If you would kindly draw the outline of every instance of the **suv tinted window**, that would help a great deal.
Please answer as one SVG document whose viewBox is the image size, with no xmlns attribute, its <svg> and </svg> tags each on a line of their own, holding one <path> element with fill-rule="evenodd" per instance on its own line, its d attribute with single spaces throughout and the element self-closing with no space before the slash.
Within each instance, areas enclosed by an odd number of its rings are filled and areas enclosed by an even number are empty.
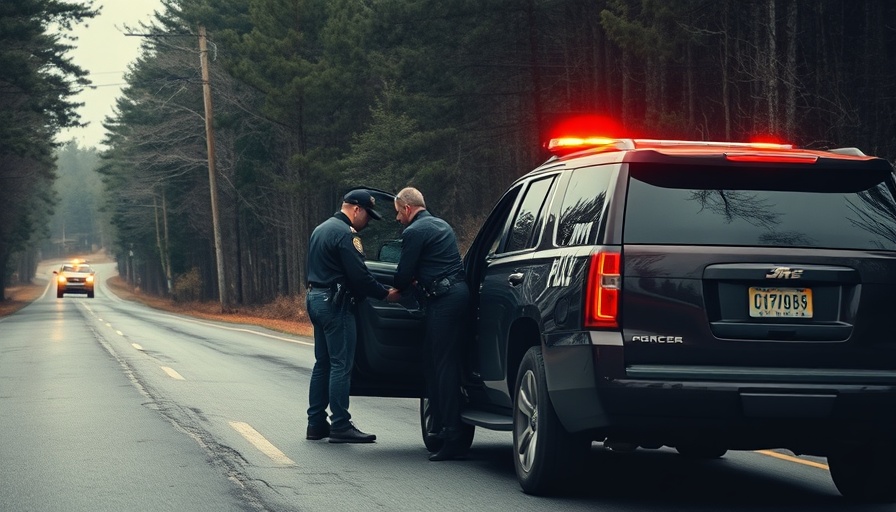
<svg viewBox="0 0 896 512">
<path fill-rule="evenodd" d="M 825 248 L 896 250 L 896 202 L 886 183 L 889 173 L 812 170 L 785 171 L 773 169 L 727 168 L 694 169 L 682 166 L 653 166 L 632 164 L 627 199 L 624 238 L 626 243 L 694 245 L 773 246 Z"/>
<path fill-rule="evenodd" d="M 548 194 L 554 179 L 551 177 L 532 182 L 525 194 L 514 220 L 508 240 L 505 246 L 504 252 L 511 252 L 534 247 L 538 240 L 536 226 L 541 226 Z"/>
<path fill-rule="evenodd" d="M 561 207 L 559 224 L 557 234 L 557 245 L 562 246 L 583 245 L 594 244 L 604 209 L 609 184 L 612 174 L 612 168 L 608 166 L 595 167 L 578 169 L 573 172 Z"/>
<path fill-rule="evenodd" d="M 488 241 L 483 243 L 490 248 L 487 253 L 487 257 L 492 257 L 497 253 L 504 234 L 504 229 L 508 224 L 509 213 L 515 201 L 516 197 L 520 192 L 523 186 L 519 185 L 510 189 L 501 200 L 491 215 L 495 220 L 483 227 L 484 239 Z"/>
</svg>

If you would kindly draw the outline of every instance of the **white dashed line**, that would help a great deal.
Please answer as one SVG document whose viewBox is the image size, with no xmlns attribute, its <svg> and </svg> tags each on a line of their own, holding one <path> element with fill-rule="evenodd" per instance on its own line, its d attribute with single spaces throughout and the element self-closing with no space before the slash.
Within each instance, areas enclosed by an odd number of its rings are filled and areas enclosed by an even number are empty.
<svg viewBox="0 0 896 512">
<path fill-rule="evenodd" d="M 295 465 L 295 463 L 266 439 L 263 436 L 247 423 L 231 421 L 230 425 L 247 440 L 263 453 L 276 463 L 283 465 Z"/>
<path fill-rule="evenodd" d="M 132 343 L 132 346 L 137 350 L 142 351 L 144 350 L 142 346 L 136 343 Z"/>
<path fill-rule="evenodd" d="M 161 367 L 162 370 L 172 378 L 176 380 L 185 380 L 177 371 L 169 367 Z"/>
</svg>

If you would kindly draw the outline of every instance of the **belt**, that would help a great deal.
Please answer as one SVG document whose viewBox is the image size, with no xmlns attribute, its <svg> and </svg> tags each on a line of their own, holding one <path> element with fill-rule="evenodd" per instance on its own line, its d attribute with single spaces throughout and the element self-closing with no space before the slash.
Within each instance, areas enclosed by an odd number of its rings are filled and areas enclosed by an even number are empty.
<svg viewBox="0 0 896 512">
<path fill-rule="evenodd" d="M 334 286 L 331 284 L 327 284 L 312 282 L 308 282 L 308 288 L 311 289 L 330 289 Z"/>
<path fill-rule="evenodd" d="M 451 283 L 452 285 L 460 282 L 465 280 L 465 273 L 461 272 L 447 277 L 447 278 Z"/>
<path fill-rule="evenodd" d="M 429 298 L 434 298 L 445 294 L 457 283 L 464 281 L 464 273 L 458 273 L 453 275 L 448 276 L 434 280 L 430 285 L 423 287 L 424 294 Z"/>
</svg>

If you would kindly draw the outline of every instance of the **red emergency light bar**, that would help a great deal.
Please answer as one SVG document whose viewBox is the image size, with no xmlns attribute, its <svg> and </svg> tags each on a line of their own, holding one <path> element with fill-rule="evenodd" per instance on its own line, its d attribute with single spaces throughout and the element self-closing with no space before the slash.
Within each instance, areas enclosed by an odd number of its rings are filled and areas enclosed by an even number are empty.
<svg viewBox="0 0 896 512">
<path fill-rule="evenodd" d="M 783 144 L 763 142 L 730 142 L 696 141 L 649 139 L 627 139 L 593 136 L 595 137 L 566 137 L 552 138 L 546 145 L 547 149 L 556 154 L 566 154 L 573 151 L 589 149 L 616 149 L 621 150 L 643 148 L 667 148 L 687 146 L 696 147 L 708 147 L 749 149 L 758 150 L 790 150 L 794 147 L 789 144 Z"/>
<path fill-rule="evenodd" d="M 678 153 L 683 150 L 718 154 L 723 149 L 734 150 L 722 152 L 727 160 L 736 162 L 813 164 L 820 158 L 812 153 L 796 152 L 791 144 L 785 144 L 766 142 L 727 142 L 648 139 L 634 139 L 593 136 L 594 137 L 563 137 L 551 139 L 546 145 L 547 149 L 558 157 L 579 151 L 590 150 L 595 152 L 620 151 L 639 149 L 654 149 L 660 152 Z"/>
</svg>

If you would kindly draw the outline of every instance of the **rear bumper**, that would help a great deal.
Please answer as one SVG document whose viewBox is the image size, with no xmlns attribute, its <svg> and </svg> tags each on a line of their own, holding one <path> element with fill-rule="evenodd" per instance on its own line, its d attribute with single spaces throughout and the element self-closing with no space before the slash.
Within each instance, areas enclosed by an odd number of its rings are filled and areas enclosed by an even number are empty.
<svg viewBox="0 0 896 512">
<path fill-rule="evenodd" d="M 562 423 L 571 432 L 591 430 L 606 435 L 648 440 L 653 443 L 674 445 L 675 441 L 711 439 L 732 448 L 749 449 L 773 447 L 797 447 L 806 453 L 823 451 L 825 441 L 849 435 L 854 437 L 886 430 L 896 431 L 896 371 L 878 370 L 633 366 L 626 368 L 624 376 L 614 378 L 601 371 L 607 362 L 600 359 L 605 356 L 620 361 L 613 347 L 556 346 L 545 349 L 545 362 L 552 402 Z"/>
<path fill-rule="evenodd" d="M 625 379 L 613 382 L 601 387 L 598 392 L 603 407 L 613 417 L 628 417 L 634 420 L 656 418 L 658 426 L 685 425 L 703 420 L 728 425 L 797 420 L 832 420 L 846 423 L 876 421 L 896 422 L 896 387 L 885 385 L 764 383 L 744 382 L 655 381 Z"/>
</svg>

